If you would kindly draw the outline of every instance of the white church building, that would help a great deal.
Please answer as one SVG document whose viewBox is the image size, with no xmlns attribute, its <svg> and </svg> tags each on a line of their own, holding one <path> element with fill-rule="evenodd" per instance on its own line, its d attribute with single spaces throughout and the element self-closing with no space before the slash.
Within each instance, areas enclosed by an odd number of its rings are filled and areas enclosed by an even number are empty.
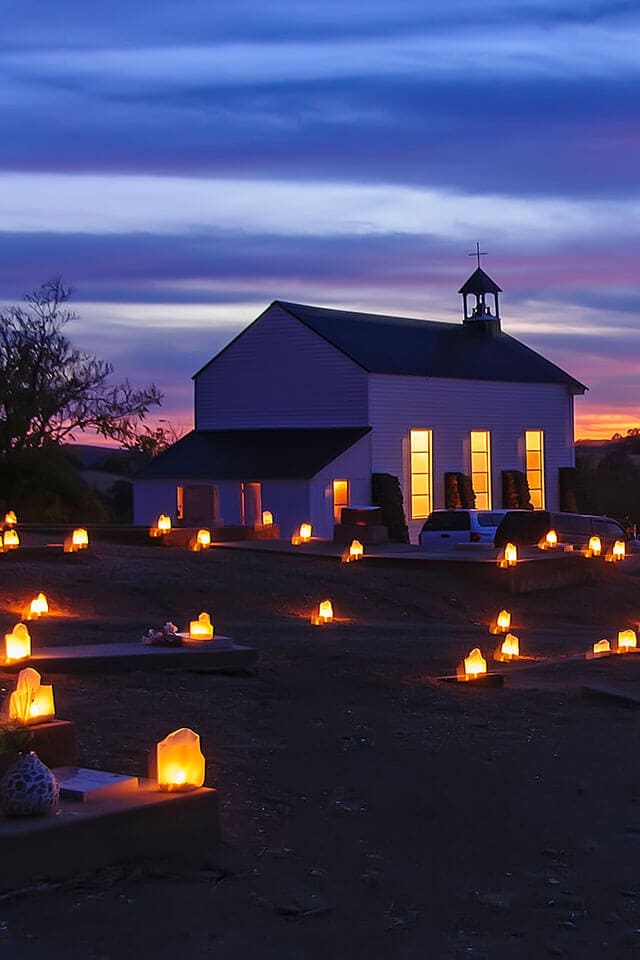
<svg viewBox="0 0 640 960">
<path fill-rule="evenodd" d="M 534 507 L 560 508 L 559 470 L 574 465 L 573 399 L 587 388 L 554 364 L 501 329 L 499 287 L 479 266 L 459 291 L 463 300 L 462 321 L 454 323 L 328 309 L 277 300 L 195 374 L 195 429 L 147 465 L 134 484 L 134 522 L 149 525 L 163 512 L 185 526 L 260 524 L 263 510 L 270 510 L 284 537 L 290 537 L 304 520 L 312 523 L 315 535 L 331 539 L 342 505 L 370 505 L 372 474 L 390 474 L 399 480 L 411 539 L 414 543 L 429 511 L 447 505 L 446 476 L 453 473 L 469 478 L 478 508 L 503 507 L 504 471 L 519 471 L 526 478 Z"/>
</svg>

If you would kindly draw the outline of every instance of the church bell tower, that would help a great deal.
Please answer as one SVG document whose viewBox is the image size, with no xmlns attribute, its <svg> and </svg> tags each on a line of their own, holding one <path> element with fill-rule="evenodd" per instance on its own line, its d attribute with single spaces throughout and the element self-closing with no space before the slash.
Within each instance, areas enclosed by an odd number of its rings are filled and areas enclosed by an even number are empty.
<svg viewBox="0 0 640 960">
<path fill-rule="evenodd" d="M 463 296 L 463 321 L 464 325 L 484 326 L 487 333 L 498 333 L 501 329 L 499 307 L 499 294 L 503 291 L 480 266 L 480 252 L 478 244 L 475 255 L 478 260 L 478 266 L 458 292 Z"/>
</svg>

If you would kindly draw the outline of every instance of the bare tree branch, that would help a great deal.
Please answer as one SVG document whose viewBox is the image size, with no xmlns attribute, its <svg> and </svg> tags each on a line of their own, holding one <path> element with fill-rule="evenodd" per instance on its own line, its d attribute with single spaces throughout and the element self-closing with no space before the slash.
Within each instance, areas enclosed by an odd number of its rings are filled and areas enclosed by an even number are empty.
<svg viewBox="0 0 640 960">
<path fill-rule="evenodd" d="M 74 348 L 64 334 L 63 327 L 77 316 L 65 306 L 71 291 L 58 279 L 53 279 L 25 297 L 25 306 L 12 306 L 0 313 L 0 456 L 7 456 L 10 452 L 73 439 L 78 431 L 93 429 L 103 436 L 125 444 L 136 438 L 138 427 L 151 407 L 161 404 L 162 396 L 154 385 L 139 389 L 133 388 L 128 381 L 115 385 L 110 382 L 112 365 Z"/>
</svg>

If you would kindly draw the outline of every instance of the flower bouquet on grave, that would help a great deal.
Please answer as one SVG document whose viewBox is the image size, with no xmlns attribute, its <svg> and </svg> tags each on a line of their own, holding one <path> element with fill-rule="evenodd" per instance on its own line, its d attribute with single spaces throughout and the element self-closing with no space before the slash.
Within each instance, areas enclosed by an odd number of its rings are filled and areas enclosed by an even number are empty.
<svg viewBox="0 0 640 960">
<path fill-rule="evenodd" d="M 182 639 L 178 634 L 178 629 L 176 625 L 168 621 L 160 628 L 149 628 L 141 638 L 141 642 L 146 645 L 169 646 L 182 646 Z"/>
</svg>

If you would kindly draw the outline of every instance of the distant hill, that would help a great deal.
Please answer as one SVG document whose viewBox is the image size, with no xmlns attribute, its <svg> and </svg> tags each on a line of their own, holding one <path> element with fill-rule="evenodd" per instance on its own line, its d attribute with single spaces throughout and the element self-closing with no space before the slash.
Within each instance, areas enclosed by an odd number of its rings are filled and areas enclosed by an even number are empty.
<svg viewBox="0 0 640 960">
<path fill-rule="evenodd" d="M 115 454 L 122 453 L 124 456 L 127 452 L 115 446 L 103 446 L 95 444 L 65 444 L 63 450 L 71 457 L 80 462 L 83 469 L 95 469 L 100 467 L 105 456 L 111 456 Z"/>
</svg>

